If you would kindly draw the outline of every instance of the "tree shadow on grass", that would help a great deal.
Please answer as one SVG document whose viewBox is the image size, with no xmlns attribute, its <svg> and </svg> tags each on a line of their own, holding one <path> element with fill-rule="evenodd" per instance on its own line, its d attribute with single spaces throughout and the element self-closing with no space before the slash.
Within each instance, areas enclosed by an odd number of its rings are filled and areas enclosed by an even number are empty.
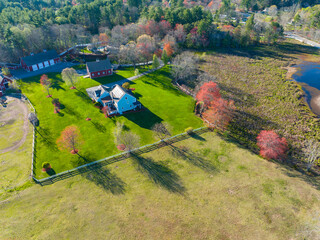
<svg viewBox="0 0 320 240">
<path fill-rule="evenodd" d="M 90 166 L 83 170 L 84 171 L 81 175 L 106 191 L 110 192 L 115 195 L 118 195 L 126 193 L 125 192 L 126 183 L 121 180 L 117 175 L 113 173 L 105 166 L 104 167 L 101 163 L 97 163 L 95 164 Z M 79 158 L 79 162 L 87 163 L 95 161 L 93 159 L 89 159 L 78 154 Z"/>
<path fill-rule="evenodd" d="M 192 132 L 194 133 L 189 134 L 193 139 L 201 141 L 206 141 L 206 139 L 202 137 L 203 136 L 196 134 L 198 133 Z"/>
<path fill-rule="evenodd" d="M 174 193 L 183 194 L 186 190 L 182 182 L 180 177 L 174 171 L 163 165 L 154 161 L 150 158 L 145 158 L 139 155 L 132 155 L 132 158 L 134 162 L 137 166 L 137 168 L 140 172 L 144 174 L 156 184 L 164 188 L 169 191 Z"/>
<path fill-rule="evenodd" d="M 150 129 L 155 125 L 153 124 L 162 122 L 163 119 L 159 117 L 147 109 L 146 111 L 137 112 L 131 113 L 127 113 L 122 116 L 126 117 L 129 120 L 133 122 L 139 126 L 146 129 Z"/>
<path fill-rule="evenodd" d="M 92 103 L 92 102 L 91 98 L 87 95 L 87 93 L 82 91 L 78 89 L 74 89 L 76 90 L 75 95 L 81 98 L 84 102 L 88 103 Z"/>
<path fill-rule="evenodd" d="M 106 132 L 106 127 L 100 123 L 95 121 L 91 121 L 92 125 L 100 132 L 104 132 L 102 133 Z"/>
<path fill-rule="evenodd" d="M 45 145 L 49 148 L 53 150 L 58 150 L 56 145 L 55 140 L 53 137 L 51 132 L 49 128 L 43 127 L 39 127 L 35 129 L 38 134 L 37 137 L 39 139 L 38 137 L 43 140 L 44 145 Z"/>
<path fill-rule="evenodd" d="M 82 118 L 81 117 L 80 114 L 72 109 L 73 108 L 67 105 L 65 105 L 64 113 L 65 112 L 67 114 L 74 116 L 78 119 Z"/>
<path fill-rule="evenodd" d="M 214 172 L 218 172 L 218 169 L 209 161 L 205 159 L 199 154 L 192 151 L 186 147 L 177 147 L 171 144 L 171 145 L 168 146 L 171 148 L 173 156 L 180 157 L 193 165 L 200 168 L 205 171 L 213 173 Z"/>
</svg>

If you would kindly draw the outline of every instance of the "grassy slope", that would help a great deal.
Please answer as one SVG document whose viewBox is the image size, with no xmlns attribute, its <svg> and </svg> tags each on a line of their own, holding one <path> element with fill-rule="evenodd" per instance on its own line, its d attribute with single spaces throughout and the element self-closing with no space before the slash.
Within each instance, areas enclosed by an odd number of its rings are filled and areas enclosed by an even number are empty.
<svg viewBox="0 0 320 240">
<path fill-rule="evenodd" d="M 141 145 L 154 142 L 155 140 L 150 129 L 155 122 L 167 121 L 172 125 L 174 134 L 182 132 L 189 126 L 195 127 L 199 127 L 203 124 L 200 119 L 193 115 L 194 100 L 189 96 L 182 94 L 171 85 L 171 79 L 169 78 L 168 69 L 161 70 L 137 80 L 133 86 L 135 89 L 135 95 L 148 110 L 143 112 L 127 114 L 123 116 L 110 119 L 106 119 L 98 109 L 94 107 L 91 101 L 87 96 L 85 89 L 90 86 L 99 84 L 95 80 L 89 79 L 82 79 L 77 90 L 71 90 L 62 82 L 60 74 L 50 74 L 49 77 L 54 80 L 53 87 L 51 93 L 54 98 L 59 98 L 64 107 L 59 115 L 53 112 L 54 108 L 51 102 L 52 98 L 46 98 L 46 94 L 41 87 L 39 83 L 38 77 L 26 79 L 22 87 L 23 94 L 26 94 L 36 109 L 40 123 L 39 132 L 36 147 L 36 173 L 37 177 L 44 177 L 49 175 L 42 173 L 41 168 L 42 163 L 46 161 L 50 162 L 55 172 L 59 172 L 70 169 L 85 163 L 84 160 L 65 152 L 60 152 L 57 148 L 55 143 L 61 132 L 65 127 L 73 124 L 79 127 L 85 143 L 81 150 L 81 155 L 88 161 L 97 160 L 109 156 L 118 152 L 114 143 L 113 131 L 116 121 L 123 121 L 126 127 L 136 133 L 141 137 Z M 90 117 L 93 121 L 86 121 L 86 117 Z"/>
<path fill-rule="evenodd" d="M 0 239 L 202 239 L 300 239 L 305 229 L 314 229 L 319 222 L 314 220 L 319 214 L 319 192 L 301 180 L 298 173 L 283 169 L 276 164 L 264 160 L 246 150 L 221 139 L 213 133 L 205 133 L 202 138 L 186 140 L 174 145 L 183 146 L 187 153 L 184 159 L 169 147 L 160 149 L 143 156 L 143 160 L 128 159 L 93 172 L 62 181 L 46 187 L 34 186 L 21 192 L 20 196 L 5 204 L 0 204 Z M 307 239 L 317 239 L 314 234 Z"/>
</svg>

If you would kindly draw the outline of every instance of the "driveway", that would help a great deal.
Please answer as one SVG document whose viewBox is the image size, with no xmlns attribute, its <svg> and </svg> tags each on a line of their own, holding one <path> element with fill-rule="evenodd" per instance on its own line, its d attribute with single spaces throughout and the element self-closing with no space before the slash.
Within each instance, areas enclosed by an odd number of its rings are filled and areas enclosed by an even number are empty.
<svg viewBox="0 0 320 240">
<path fill-rule="evenodd" d="M 11 74 L 17 79 L 22 79 L 39 75 L 55 72 L 59 72 L 60 73 L 63 69 L 77 65 L 79 64 L 77 63 L 66 62 L 62 62 L 55 65 L 35 71 L 27 72 L 26 70 L 22 69 L 15 70 L 11 70 Z"/>
</svg>

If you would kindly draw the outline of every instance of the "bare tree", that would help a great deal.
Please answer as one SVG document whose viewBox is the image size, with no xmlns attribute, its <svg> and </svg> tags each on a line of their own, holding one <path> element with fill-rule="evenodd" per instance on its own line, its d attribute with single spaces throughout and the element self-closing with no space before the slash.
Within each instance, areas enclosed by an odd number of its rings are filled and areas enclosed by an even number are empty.
<svg viewBox="0 0 320 240">
<path fill-rule="evenodd" d="M 140 138 L 137 134 L 130 132 L 122 132 L 120 135 L 120 143 L 124 145 L 125 146 L 125 150 L 130 152 L 132 150 L 138 147 L 139 147 L 140 143 Z"/>
<path fill-rule="evenodd" d="M 313 140 L 307 140 L 303 149 L 304 154 L 306 162 L 307 167 L 307 171 L 311 171 L 310 170 L 320 157 L 320 145 L 319 141 Z"/>
<path fill-rule="evenodd" d="M 128 44 L 124 45 L 121 46 L 120 49 L 119 55 L 120 59 L 124 62 L 128 62 L 133 64 L 135 69 L 135 65 L 139 58 L 139 54 L 136 47 L 136 43 L 134 41 L 130 41 Z"/>
<path fill-rule="evenodd" d="M 168 123 L 164 122 L 165 123 L 156 123 L 152 128 L 152 130 L 155 136 L 161 140 L 162 140 L 170 136 L 171 136 L 171 127 Z"/>
<path fill-rule="evenodd" d="M 64 80 L 67 85 L 71 85 L 73 90 L 74 89 L 77 87 L 75 85 L 77 84 L 79 80 L 79 76 L 75 69 L 71 68 L 65 68 L 64 70 L 63 68 L 62 75 L 63 82 Z"/>
<path fill-rule="evenodd" d="M 180 81 L 181 80 L 183 81 L 188 79 L 192 77 L 196 74 L 197 68 L 197 57 L 192 54 L 185 52 L 175 57 L 172 64 L 172 74 L 176 81 Z"/>
</svg>

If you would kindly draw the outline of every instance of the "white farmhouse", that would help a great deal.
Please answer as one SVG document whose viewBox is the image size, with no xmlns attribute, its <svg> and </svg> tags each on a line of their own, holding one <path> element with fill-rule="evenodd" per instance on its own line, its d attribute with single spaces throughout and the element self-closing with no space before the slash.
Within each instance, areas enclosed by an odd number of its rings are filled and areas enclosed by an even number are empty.
<svg viewBox="0 0 320 240">
<path fill-rule="evenodd" d="M 115 85 L 112 89 L 102 85 L 101 85 L 92 91 L 88 92 L 89 96 L 95 101 L 101 103 L 103 107 L 107 107 L 107 111 L 108 115 L 123 114 L 123 113 L 128 111 L 137 110 L 141 108 L 141 103 L 134 97 L 130 91 L 126 90 L 120 86 L 119 85 Z"/>
</svg>

